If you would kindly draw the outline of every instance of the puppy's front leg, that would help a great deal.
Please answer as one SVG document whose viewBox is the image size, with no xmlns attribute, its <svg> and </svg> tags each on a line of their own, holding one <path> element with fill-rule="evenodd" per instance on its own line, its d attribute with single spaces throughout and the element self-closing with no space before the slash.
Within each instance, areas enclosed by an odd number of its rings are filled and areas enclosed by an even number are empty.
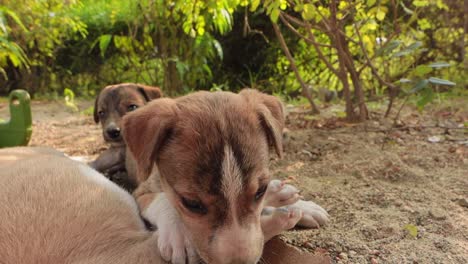
<svg viewBox="0 0 468 264">
<path fill-rule="evenodd" d="M 163 259 L 174 264 L 194 264 L 199 262 L 199 258 L 197 253 L 190 240 L 185 236 L 184 227 L 176 210 L 171 204 L 164 193 L 159 193 L 156 197 L 143 212 L 144 217 L 157 226 L 159 235 L 158 242 L 158 246 Z"/>
<path fill-rule="evenodd" d="M 120 169 L 125 169 L 125 147 L 111 147 L 106 150 L 97 157 L 97 159 L 87 164 L 99 172 L 103 173 L 109 170 L 116 171 Z"/>
</svg>

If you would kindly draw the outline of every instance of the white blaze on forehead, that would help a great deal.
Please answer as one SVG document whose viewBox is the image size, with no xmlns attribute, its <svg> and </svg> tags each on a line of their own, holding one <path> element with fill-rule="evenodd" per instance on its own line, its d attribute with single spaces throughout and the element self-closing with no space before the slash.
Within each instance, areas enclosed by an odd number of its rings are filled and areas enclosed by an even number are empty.
<svg viewBox="0 0 468 264">
<path fill-rule="evenodd" d="M 237 161 L 230 145 L 225 145 L 224 152 L 224 157 L 222 165 L 222 191 L 224 195 L 228 201 L 230 207 L 229 210 L 234 216 L 235 220 L 235 205 L 237 204 L 237 200 L 241 193 L 242 189 L 242 174 Z"/>
</svg>

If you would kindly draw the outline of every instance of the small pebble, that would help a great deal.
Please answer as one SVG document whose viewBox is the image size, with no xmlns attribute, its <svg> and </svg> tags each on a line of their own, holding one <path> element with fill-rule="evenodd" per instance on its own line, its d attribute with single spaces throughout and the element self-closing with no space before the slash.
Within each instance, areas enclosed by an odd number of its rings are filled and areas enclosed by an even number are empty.
<svg viewBox="0 0 468 264">
<path fill-rule="evenodd" d="M 431 209 L 429 212 L 429 214 L 433 219 L 441 221 L 439 220 L 445 220 L 446 218 L 446 213 L 443 211 L 439 209 Z"/>
<path fill-rule="evenodd" d="M 372 264 L 378 264 L 378 263 L 377 259 L 373 258 L 371 258 L 370 261 Z"/>
<path fill-rule="evenodd" d="M 338 255 L 339 258 L 343 260 L 347 260 L 348 258 L 347 254 L 342 252 Z"/>
<path fill-rule="evenodd" d="M 458 200 L 458 204 L 463 207 L 468 207 L 468 200 L 467 198 L 463 198 Z"/>
<path fill-rule="evenodd" d="M 354 256 L 358 253 L 355 251 L 351 250 L 347 253 L 352 257 Z"/>
</svg>

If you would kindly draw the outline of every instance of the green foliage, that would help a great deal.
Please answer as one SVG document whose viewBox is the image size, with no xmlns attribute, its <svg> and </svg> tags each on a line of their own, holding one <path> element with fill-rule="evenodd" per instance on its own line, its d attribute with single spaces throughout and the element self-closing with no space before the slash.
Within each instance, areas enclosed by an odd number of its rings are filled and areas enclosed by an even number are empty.
<svg viewBox="0 0 468 264">
<path fill-rule="evenodd" d="M 100 1 L 82 0 L 63 1 L 59 0 L 38 1 L 19 0 L 3 2 L 0 8 L 0 92 L 5 93 L 14 88 L 24 88 L 32 92 L 46 93 L 57 96 L 63 93 L 66 87 L 78 96 L 95 96 L 98 90 L 106 85 L 121 82 L 137 82 L 162 86 L 166 94 L 173 95 L 201 89 L 222 90 L 235 90 L 248 86 L 288 98 L 294 102 L 305 101 L 299 96 L 301 87 L 272 30 L 272 23 L 278 24 L 300 74 L 315 96 L 324 88 L 342 96 L 345 79 L 350 85 L 351 99 L 356 102 L 355 86 L 361 86 L 365 94 L 374 97 L 386 96 L 390 88 L 385 82 L 394 85 L 417 100 L 422 107 L 433 99 L 439 91 L 452 87 L 461 90 L 466 87 L 467 72 L 462 67 L 466 56 L 463 5 L 457 1 L 439 0 L 397 1 L 381 0 L 331 1 L 306 0 L 223 0 L 219 1 L 145 0 L 135 1 L 113 0 Z M 353 79 L 348 64 L 344 78 L 339 77 L 341 54 L 338 50 L 335 32 L 339 32 L 344 39 L 344 48 L 356 71 L 357 79 Z M 285 16 L 295 17 L 298 21 L 288 20 L 291 25 L 285 24 Z M 335 22 L 339 30 L 327 30 Z M 328 59 L 328 65 L 321 57 Z"/>
<path fill-rule="evenodd" d="M 435 77 L 427 76 L 435 70 L 450 66 L 450 64 L 445 62 L 435 62 L 428 65 L 419 65 L 409 72 L 409 76 L 413 76 L 413 79 L 409 79 L 405 78 L 398 81 L 405 87 L 409 87 L 409 90 L 405 91 L 409 95 L 413 95 L 415 94 L 419 96 L 416 104 L 419 110 L 421 110 L 429 103 L 434 99 L 435 95 L 435 89 L 440 85 L 449 86 L 453 86 L 457 83 Z"/>
<path fill-rule="evenodd" d="M 8 18 L 11 18 L 18 28 L 20 30 L 24 32 L 28 31 L 16 13 L 12 10 L 4 6 L 0 6 L 0 75 L 1 73 L 6 80 L 8 78 L 4 68 L 8 66 L 8 62 L 11 62 L 13 67 L 28 67 L 29 63 L 26 55 L 23 50 L 18 44 L 11 40 L 10 36 L 12 29 L 8 22 Z"/>
</svg>

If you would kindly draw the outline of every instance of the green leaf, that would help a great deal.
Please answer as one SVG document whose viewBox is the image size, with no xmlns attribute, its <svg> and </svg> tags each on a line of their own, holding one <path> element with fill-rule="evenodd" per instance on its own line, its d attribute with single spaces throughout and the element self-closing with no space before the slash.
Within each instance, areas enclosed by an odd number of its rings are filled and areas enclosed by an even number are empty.
<svg viewBox="0 0 468 264">
<path fill-rule="evenodd" d="M 297 12 L 302 12 L 304 8 L 304 5 L 301 3 L 299 3 L 294 6 L 294 11 Z"/>
<path fill-rule="evenodd" d="M 423 88 L 422 91 L 420 99 L 416 103 L 419 110 L 419 111 L 423 110 L 426 105 L 432 101 L 434 97 L 434 93 L 433 90 L 427 87 L 425 88 Z"/>
<path fill-rule="evenodd" d="M 401 83 L 411 83 L 412 81 L 412 80 L 405 78 L 403 78 L 398 81 Z"/>
<path fill-rule="evenodd" d="M 432 26 L 428 19 L 424 18 L 423 19 L 419 19 L 417 22 L 420 29 L 423 30 L 430 29 Z"/>
<path fill-rule="evenodd" d="M 389 54 L 401 44 L 401 41 L 397 40 L 393 40 L 387 43 L 376 51 L 376 54 L 379 56 L 383 55 L 387 55 Z"/>
<path fill-rule="evenodd" d="M 223 50 L 221 44 L 215 39 L 214 38 L 212 42 L 215 49 L 217 53 L 219 58 L 222 60 L 223 58 Z"/>
<path fill-rule="evenodd" d="M 105 53 L 109 45 L 112 38 L 112 35 L 108 34 L 104 34 L 106 35 L 101 35 L 99 38 L 99 45 L 102 58 L 103 57 L 105 56 Z"/>
<path fill-rule="evenodd" d="M 415 93 L 416 93 L 428 86 L 429 82 L 429 81 L 425 79 L 423 80 L 422 80 L 416 83 L 413 87 L 408 93 L 412 94 Z"/>
<path fill-rule="evenodd" d="M 280 10 L 275 8 L 276 9 L 273 9 L 270 15 L 270 19 L 275 23 L 277 23 L 280 12 Z"/>
<path fill-rule="evenodd" d="M 439 68 L 448 67 L 452 66 L 448 63 L 446 62 L 435 62 L 428 65 L 428 67 L 434 68 Z"/>
<path fill-rule="evenodd" d="M 28 32 L 27 28 L 24 25 L 21 20 L 14 11 L 11 10 L 5 7 L 1 6 L 0 7 L 0 12 L 3 12 L 12 18 L 15 22 L 17 24 L 21 27 L 21 29 L 27 32 Z"/>
<path fill-rule="evenodd" d="M 288 5 L 287 6 L 287 1 L 285 0 L 280 0 L 280 8 L 281 10 L 285 10 L 286 9 Z"/>
<path fill-rule="evenodd" d="M 427 6 L 429 5 L 429 1 L 427 0 L 414 0 L 413 3 L 414 6 L 418 7 L 422 7 Z"/>
<path fill-rule="evenodd" d="M 424 44 L 420 41 L 417 41 L 409 45 L 406 49 L 406 50 L 413 51 L 417 49 L 423 45 Z"/>
<path fill-rule="evenodd" d="M 419 48 L 423 45 L 422 42 L 418 41 L 413 43 L 406 48 L 394 54 L 393 57 L 401 57 L 410 54 Z"/>
<path fill-rule="evenodd" d="M 404 226 L 404 229 L 408 231 L 408 234 L 412 236 L 414 238 L 416 238 L 418 234 L 418 227 L 414 225 L 410 224 L 408 224 Z"/>
<path fill-rule="evenodd" d="M 310 20 L 314 18 L 315 16 L 315 7 L 314 5 L 309 3 L 304 5 L 302 15 L 303 19 L 308 20 Z"/>
<path fill-rule="evenodd" d="M 260 3 L 260 0 L 253 0 L 251 3 L 250 12 L 252 12 L 256 11 Z"/>
<path fill-rule="evenodd" d="M 434 77 L 431 77 L 427 80 L 430 82 L 434 84 L 443 85 L 447 85 L 452 86 L 456 85 L 456 83 L 446 80 Z"/>
<path fill-rule="evenodd" d="M 376 0 L 367 0 L 367 5 L 368 7 L 372 7 L 376 2 Z"/>
<path fill-rule="evenodd" d="M 380 9 L 379 9 L 376 14 L 376 18 L 380 21 L 383 21 L 385 17 L 386 13 Z"/>
<path fill-rule="evenodd" d="M 432 70 L 432 68 L 426 65 L 420 65 L 416 67 L 413 71 L 417 76 L 421 77 L 431 72 Z"/>
</svg>

